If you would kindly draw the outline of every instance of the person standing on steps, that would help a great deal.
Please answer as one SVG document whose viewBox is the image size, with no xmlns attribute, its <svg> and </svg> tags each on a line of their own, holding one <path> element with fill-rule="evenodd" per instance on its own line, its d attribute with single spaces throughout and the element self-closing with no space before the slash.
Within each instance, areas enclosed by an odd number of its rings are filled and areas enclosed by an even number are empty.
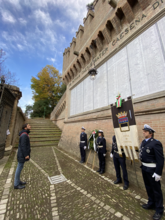
<svg viewBox="0 0 165 220">
<path fill-rule="evenodd" d="M 164 212 L 163 201 L 163 197 L 161 188 L 161 184 L 160 182 L 164 165 L 164 160 L 163 147 L 161 142 L 155 139 L 154 138 L 154 134 L 155 132 L 149 125 L 145 124 L 143 130 L 144 139 L 141 144 L 140 149 L 139 157 L 142 163 L 141 168 L 144 182 L 148 196 L 148 203 L 142 205 L 142 208 L 147 209 L 155 209 L 156 211 L 153 217 L 154 220 L 160 220 L 162 217 Z"/>
<path fill-rule="evenodd" d="M 14 189 L 21 189 L 25 188 L 26 182 L 22 182 L 20 179 L 21 172 L 24 166 L 24 163 L 30 159 L 30 153 L 31 151 L 30 146 L 30 142 L 29 135 L 31 127 L 28 123 L 27 123 L 22 126 L 22 130 L 19 134 L 20 138 L 19 139 L 19 143 L 17 157 L 18 163 L 17 168 L 15 174 L 14 185 Z"/>
<path fill-rule="evenodd" d="M 103 174 L 105 171 L 105 165 L 106 149 L 106 139 L 104 138 L 104 134 L 102 130 L 100 130 L 98 131 L 97 146 L 97 150 L 99 161 L 99 170 L 96 171 L 99 172 L 101 174 Z"/>
<path fill-rule="evenodd" d="M 115 167 L 117 180 L 113 183 L 116 184 L 122 183 L 122 181 L 120 167 L 121 166 L 123 174 L 124 184 L 123 190 L 127 190 L 129 186 L 128 176 L 126 166 L 126 157 L 124 152 L 122 149 L 122 156 L 121 158 L 118 152 L 118 149 L 116 141 L 116 139 L 115 134 L 112 139 L 113 143 L 112 144 L 112 148 L 111 152 L 110 157 L 113 158 L 114 165 Z"/>
<path fill-rule="evenodd" d="M 85 132 L 85 128 L 83 127 L 81 128 L 80 141 L 80 151 L 81 159 L 80 163 L 85 163 L 86 155 L 87 141 L 87 134 Z"/>
</svg>

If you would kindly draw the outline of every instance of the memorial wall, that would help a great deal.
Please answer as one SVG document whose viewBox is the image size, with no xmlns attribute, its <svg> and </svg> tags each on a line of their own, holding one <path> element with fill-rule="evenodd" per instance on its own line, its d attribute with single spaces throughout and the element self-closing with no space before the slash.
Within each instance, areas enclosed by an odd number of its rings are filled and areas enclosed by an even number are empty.
<svg viewBox="0 0 165 220">
<path fill-rule="evenodd" d="M 95 80 L 91 81 L 89 77 L 88 77 L 75 87 L 71 91 L 70 112 L 70 116 L 107 106 L 115 102 L 117 93 L 121 93 L 122 98 L 126 98 L 129 96 L 134 95 L 134 98 L 137 98 L 151 94 L 165 90 L 165 17 L 159 21 L 139 36 L 125 47 L 106 62 L 98 68 L 98 74 Z"/>
<path fill-rule="evenodd" d="M 75 37 L 73 37 L 70 47 L 66 48 L 63 55 L 63 81 L 67 86 L 67 90 L 51 114 L 51 119 L 62 131 L 59 147 L 76 158 L 80 159 L 79 139 L 82 125 L 86 128 L 88 138 L 94 129 L 100 129 L 104 131 L 107 145 L 106 168 L 106 172 L 110 173 L 115 181 L 115 173 L 113 161 L 109 156 L 112 146 L 112 137 L 114 133 L 111 111 L 111 104 L 115 102 L 117 96 L 120 92 L 123 99 L 133 95 L 135 117 L 138 133 L 139 144 L 144 139 L 142 131 L 144 124 L 148 124 L 156 130 L 155 138 L 161 141 L 165 149 L 165 0 L 116 0 L 117 4 L 116 8 L 112 8 L 106 0 L 94 0 L 94 11 L 88 11 L 86 17 L 83 22 L 84 26 L 80 25 Z M 140 167 L 140 162 L 127 160 L 128 176 L 131 184 L 134 184 L 144 190 L 144 184 L 142 178 Z M 88 70 L 94 67 L 94 62 L 98 72 L 96 79 L 93 82 L 88 75 Z M 165 178 L 163 177 L 162 183 L 165 196 Z M 93 154 L 92 152 L 88 163 L 92 164 L 93 160 Z M 98 166 L 98 160 L 96 160 L 96 166 Z M 76 51 L 78 56 L 73 53 Z M 162 174 L 165 175 L 165 169 Z M 89 152 L 87 149 L 87 157 Z"/>
</svg>

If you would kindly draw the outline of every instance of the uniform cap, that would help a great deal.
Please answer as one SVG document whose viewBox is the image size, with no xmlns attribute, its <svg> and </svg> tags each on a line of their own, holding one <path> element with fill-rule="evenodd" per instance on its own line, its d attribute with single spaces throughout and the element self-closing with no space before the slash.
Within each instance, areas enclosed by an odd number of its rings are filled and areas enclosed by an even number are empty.
<svg viewBox="0 0 165 220">
<path fill-rule="evenodd" d="M 101 130 L 99 130 L 98 133 L 103 133 L 103 131 Z"/>
<path fill-rule="evenodd" d="M 145 124 L 143 129 L 141 130 L 143 130 L 155 133 L 156 131 L 152 129 L 149 125 Z"/>
<path fill-rule="evenodd" d="M 86 130 L 83 126 L 81 129 Z"/>
</svg>

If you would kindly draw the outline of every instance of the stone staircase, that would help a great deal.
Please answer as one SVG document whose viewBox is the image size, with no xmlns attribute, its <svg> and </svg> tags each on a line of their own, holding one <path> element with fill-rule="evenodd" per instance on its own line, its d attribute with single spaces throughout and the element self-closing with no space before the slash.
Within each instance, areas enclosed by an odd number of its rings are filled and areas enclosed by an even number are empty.
<svg viewBox="0 0 165 220">
<path fill-rule="evenodd" d="M 59 141 L 61 137 L 61 130 L 48 119 L 42 119 L 39 118 L 35 119 L 28 119 L 27 122 L 28 123 L 31 125 L 30 139 L 31 147 L 52 146 L 57 146 Z"/>
</svg>

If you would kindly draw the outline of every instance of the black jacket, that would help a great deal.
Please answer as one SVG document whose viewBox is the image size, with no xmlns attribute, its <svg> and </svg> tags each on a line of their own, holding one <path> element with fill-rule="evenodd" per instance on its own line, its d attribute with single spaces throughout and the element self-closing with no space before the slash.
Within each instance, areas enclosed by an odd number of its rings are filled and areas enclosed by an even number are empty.
<svg viewBox="0 0 165 220">
<path fill-rule="evenodd" d="M 27 135 L 31 132 L 27 130 L 22 130 L 19 134 L 20 137 L 19 142 L 17 157 L 18 162 L 22 163 L 26 161 L 27 161 L 29 160 L 25 160 L 25 157 L 29 156 L 30 158 L 30 153 L 31 151 L 30 146 L 30 142 L 29 135 Z"/>
<path fill-rule="evenodd" d="M 80 136 L 80 147 L 82 147 L 86 146 L 87 148 L 87 135 L 84 131 L 84 133 L 81 133 Z M 85 143 L 82 143 L 83 142 Z"/>
<path fill-rule="evenodd" d="M 141 161 L 141 162 L 148 163 L 156 163 L 156 168 L 152 168 L 148 167 L 142 165 L 141 168 L 147 172 L 151 173 L 155 173 L 161 176 L 162 175 L 162 171 L 164 166 L 164 161 L 163 148 L 161 142 L 152 138 L 147 141 L 143 140 L 140 148 L 140 152 L 139 157 Z"/>
<path fill-rule="evenodd" d="M 106 154 L 106 139 L 103 137 L 100 138 L 99 136 L 97 139 L 97 146 L 97 150 L 99 153 Z M 98 146 L 102 146 L 104 147 L 100 148 Z"/>
<path fill-rule="evenodd" d="M 122 153 L 122 157 L 121 157 L 120 157 L 118 152 L 118 148 L 115 135 L 114 135 L 112 139 L 113 143 L 112 144 L 112 148 L 111 153 L 112 153 L 114 157 L 118 158 L 122 158 L 123 157 L 124 159 L 126 157 L 123 149 L 121 149 Z"/>
</svg>

